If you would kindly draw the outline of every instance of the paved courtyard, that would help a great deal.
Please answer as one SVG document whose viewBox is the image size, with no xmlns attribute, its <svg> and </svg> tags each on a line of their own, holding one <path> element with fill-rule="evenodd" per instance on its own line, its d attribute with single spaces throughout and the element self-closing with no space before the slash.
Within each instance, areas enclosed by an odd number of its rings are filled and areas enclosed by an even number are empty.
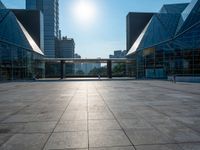
<svg viewBox="0 0 200 150">
<path fill-rule="evenodd" d="M 0 83 L 0 150 L 64 150 L 71 149 L 75 150 L 80 149 L 85 150 L 89 149 L 92 150 L 200 150 L 200 84 L 182 83 L 175 84 L 165 81 L 128 81 L 92 81 L 44 82 L 28 82 Z"/>
</svg>

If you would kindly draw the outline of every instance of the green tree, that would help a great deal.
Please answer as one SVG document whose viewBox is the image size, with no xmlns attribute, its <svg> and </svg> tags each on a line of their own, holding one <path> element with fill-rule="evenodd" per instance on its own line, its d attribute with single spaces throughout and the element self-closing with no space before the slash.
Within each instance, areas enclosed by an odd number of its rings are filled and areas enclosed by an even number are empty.
<svg viewBox="0 0 200 150">
<path fill-rule="evenodd" d="M 96 68 L 92 69 L 89 73 L 89 75 L 96 76 L 98 75 L 103 76 L 107 76 L 107 68 L 106 67 L 102 67 L 100 68 Z"/>
<path fill-rule="evenodd" d="M 126 65 L 122 63 L 119 63 L 115 65 L 112 71 L 114 77 L 115 76 L 125 76 L 126 72 Z"/>
</svg>

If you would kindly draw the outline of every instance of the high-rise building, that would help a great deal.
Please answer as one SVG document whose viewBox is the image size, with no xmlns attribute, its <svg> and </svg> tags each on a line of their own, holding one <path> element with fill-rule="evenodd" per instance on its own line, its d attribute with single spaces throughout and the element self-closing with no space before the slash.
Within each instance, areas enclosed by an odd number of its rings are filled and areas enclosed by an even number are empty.
<svg viewBox="0 0 200 150">
<path fill-rule="evenodd" d="M 0 1 L 0 9 L 4 9 L 5 8 L 4 4 Z"/>
<path fill-rule="evenodd" d="M 43 11 L 43 0 L 26 0 L 26 8 L 29 9 L 33 9 L 33 10 L 37 9 Z"/>
<path fill-rule="evenodd" d="M 56 57 L 61 58 L 74 58 L 75 44 L 74 40 L 71 38 L 64 37 L 60 40 L 57 40 L 56 49 Z M 66 76 L 69 75 L 73 74 L 74 66 L 73 64 L 65 64 L 65 72 Z"/>
<path fill-rule="evenodd" d="M 109 58 L 126 58 L 127 51 L 125 49 L 124 51 L 120 50 L 116 50 L 115 52 L 114 50 L 114 55 L 109 55 Z"/>
<path fill-rule="evenodd" d="M 56 57 L 56 39 L 60 38 L 59 37 L 59 5 L 58 1 L 60 0 L 26 0 L 26 9 L 30 9 L 32 10 L 34 9 L 39 10 L 43 13 L 44 23 L 44 54 L 48 57 Z"/>
<path fill-rule="evenodd" d="M 75 46 L 75 44 L 74 39 L 65 37 L 64 36 L 62 40 L 58 40 L 57 43 L 57 48 L 56 46 L 57 52 L 56 56 L 60 58 L 74 58 Z"/>
</svg>

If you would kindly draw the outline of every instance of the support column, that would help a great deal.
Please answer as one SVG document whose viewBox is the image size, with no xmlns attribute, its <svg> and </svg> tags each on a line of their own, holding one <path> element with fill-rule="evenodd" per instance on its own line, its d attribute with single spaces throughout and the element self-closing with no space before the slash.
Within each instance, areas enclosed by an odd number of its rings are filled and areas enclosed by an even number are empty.
<svg viewBox="0 0 200 150">
<path fill-rule="evenodd" d="M 60 65 L 60 78 L 63 79 L 64 79 L 65 75 L 65 61 L 61 60 Z"/>
<path fill-rule="evenodd" d="M 113 61 L 109 60 L 107 62 L 107 70 L 108 78 L 110 78 L 111 80 L 112 76 L 112 62 Z"/>
</svg>

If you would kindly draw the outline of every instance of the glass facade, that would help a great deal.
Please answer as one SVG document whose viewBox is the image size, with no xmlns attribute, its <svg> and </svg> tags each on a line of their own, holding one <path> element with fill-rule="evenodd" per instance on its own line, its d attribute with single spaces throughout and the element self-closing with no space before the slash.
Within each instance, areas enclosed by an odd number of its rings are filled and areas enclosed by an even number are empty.
<svg viewBox="0 0 200 150">
<path fill-rule="evenodd" d="M 12 11 L 4 8 L 0 10 L 0 80 L 15 80 L 32 79 L 36 77 L 44 77 L 44 64 L 41 59 L 45 56 L 41 50 L 23 26 L 18 20 Z"/>
<path fill-rule="evenodd" d="M 0 41 L 0 80 L 15 80 L 32 79 L 36 77 L 44 77 L 44 64 L 42 61 L 43 56 L 39 54 L 17 46 L 9 43 Z"/>
<path fill-rule="evenodd" d="M 134 73 L 137 78 L 166 78 L 169 76 L 177 75 L 178 76 L 200 76 L 200 18 L 199 13 L 196 12 L 200 10 L 200 1 L 196 2 L 194 6 L 193 5 L 194 0 L 191 4 L 187 4 L 189 6 L 181 5 L 175 10 L 177 4 L 173 5 L 172 9 L 168 8 L 171 6 L 168 6 L 167 12 L 165 6 L 161 10 L 162 13 L 155 14 L 149 24 L 145 33 L 141 33 L 143 36 L 134 53 L 130 53 L 131 55 L 128 57 L 134 57 L 136 61 L 135 62 L 135 71 Z M 188 16 L 180 27 L 180 18 L 182 18 L 182 12 L 179 11 L 184 7 L 186 7 L 185 9 L 191 8 L 191 5 L 193 9 L 189 11 L 192 12 L 187 15 Z M 178 28 L 182 30 L 181 32 L 177 32 Z M 169 10 L 174 10 L 170 13 Z"/>
<path fill-rule="evenodd" d="M 59 35 L 59 0 L 26 0 L 26 9 L 36 9 L 42 11 L 43 15 L 44 23 L 44 52 L 47 57 L 50 57 L 55 58 L 56 56 L 56 39 L 58 39 Z"/>
<path fill-rule="evenodd" d="M 56 57 L 56 43 L 55 39 L 58 38 L 58 29 L 59 31 L 58 24 L 58 0 L 43 0 L 44 8 L 43 6 L 44 22 L 44 45 L 45 55 L 48 57 Z"/>
</svg>

